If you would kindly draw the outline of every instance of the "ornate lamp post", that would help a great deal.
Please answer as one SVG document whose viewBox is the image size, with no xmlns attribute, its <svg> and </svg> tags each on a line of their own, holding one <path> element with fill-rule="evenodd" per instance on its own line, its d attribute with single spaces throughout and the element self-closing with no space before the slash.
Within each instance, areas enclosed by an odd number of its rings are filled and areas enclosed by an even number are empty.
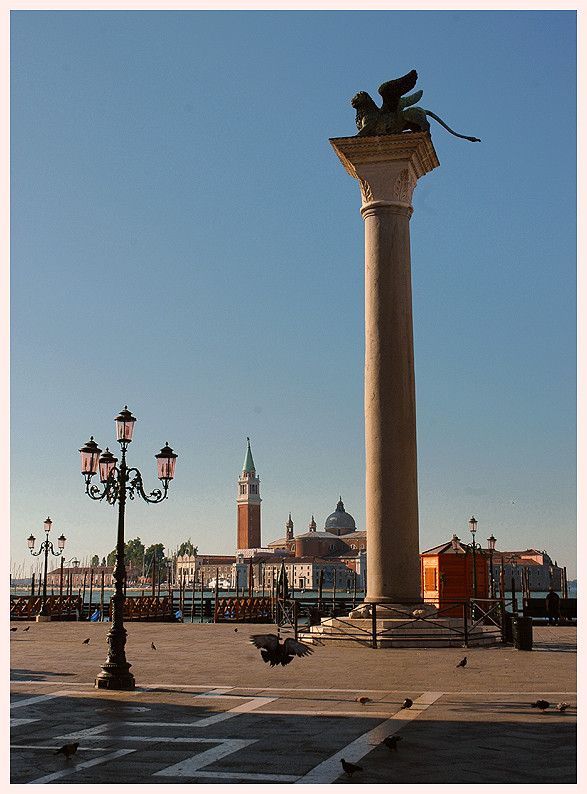
<svg viewBox="0 0 587 794">
<path fill-rule="evenodd" d="M 495 598 L 495 586 L 493 570 L 493 553 L 495 549 L 496 542 L 496 538 L 492 534 L 487 540 L 490 560 L 489 564 L 490 576 L 490 598 Z"/>
<path fill-rule="evenodd" d="M 59 550 L 56 552 L 51 541 L 49 541 L 49 533 L 53 524 L 49 516 L 44 522 L 44 527 L 46 534 L 46 539 L 42 542 L 38 551 L 34 552 L 35 538 L 32 533 L 28 539 L 28 545 L 30 552 L 33 556 L 38 556 L 44 551 L 44 565 L 43 588 L 41 608 L 36 620 L 51 620 L 46 604 L 47 576 L 48 558 L 49 550 L 55 556 L 60 556 L 65 546 L 66 539 L 63 533 L 58 539 L 58 546 Z"/>
<path fill-rule="evenodd" d="M 472 535 L 472 544 L 473 566 L 473 593 L 475 602 L 477 598 L 477 582 L 476 559 L 476 548 L 475 535 L 477 528 L 477 521 L 473 515 L 469 521 L 470 531 Z M 473 606 L 473 616 L 475 611 Z"/>
<path fill-rule="evenodd" d="M 119 690 L 133 690 L 135 685 L 134 677 L 129 671 L 130 666 L 125 657 L 126 631 L 123 624 L 124 612 L 124 582 L 126 575 L 124 556 L 125 507 L 127 495 L 132 500 L 137 493 L 147 503 L 159 503 L 167 497 L 169 482 L 173 479 L 177 456 L 167 443 L 156 457 L 158 465 L 158 476 L 163 484 L 163 491 L 156 489 L 147 495 L 143 488 L 142 476 L 138 469 L 126 467 L 126 451 L 132 439 L 135 418 L 126 406 L 115 419 L 117 435 L 122 454 L 120 465 L 108 448 L 102 453 L 93 438 L 79 450 L 81 454 L 81 470 L 86 482 L 86 492 L 91 499 L 99 501 L 105 499 L 111 505 L 118 503 L 118 526 L 115 569 L 113 575 L 115 586 L 113 601 L 113 620 L 107 639 L 109 649 L 107 658 L 95 680 L 95 687 Z M 103 490 L 91 483 L 91 479 L 99 470 Z"/>
</svg>

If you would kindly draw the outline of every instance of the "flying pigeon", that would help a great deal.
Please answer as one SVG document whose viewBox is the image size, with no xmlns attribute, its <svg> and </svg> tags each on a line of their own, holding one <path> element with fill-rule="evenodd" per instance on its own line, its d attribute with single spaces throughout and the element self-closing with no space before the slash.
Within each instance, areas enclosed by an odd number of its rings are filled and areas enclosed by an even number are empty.
<svg viewBox="0 0 587 794">
<path fill-rule="evenodd" d="M 269 634 L 263 635 L 251 635 L 250 640 L 257 648 L 261 649 L 261 655 L 264 662 L 268 662 L 272 667 L 280 664 L 284 666 L 290 663 L 296 654 L 301 657 L 312 653 L 313 649 L 306 645 L 288 637 L 283 643 L 277 635 Z"/>
<path fill-rule="evenodd" d="M 79 746 L 78 741 L 73 743 L 67 744 L 64 745 L 54 753 L 56 755 L 62 753 L 68 759 L 73 755 L 74 755 L 77 750 Z"/>
<path fill-rule="evenodd" d="M 455 666 L 458 667 L 465 667 L 467 663 L 467 658 L 466 656 Z"/>
<path fill-rule="evenodd" d="M 397 745 L 398 741 L 401 741 L 403 737 L 399 736 L 394 736 L 392 735 L 385 738 L 382 743 L 391 750 L 397 750 Z"/>
<path fill-rule="evenodd" d="M 363 768 L 350 762 L 345 761 L 345 759 L 341 759 L 342 769 L 346 772 L 349 777 L 352 777 L 352 774 L 357 771 L 362 771 Z"/>
<path fill-rule="evenodd" d="M 532 708 L 539 708 L 541 712 L 544 712 L 550 705 L 551 704 L 547 701 L 542 699 L 540 699 L 535 702 L 530 704 Z"/>
<path fill-rule="evenodd" d="M 366 696 L 361 696 L 356 698 L 356 702 L 357 702 L 363 705 L 369 702 L 372 702 L 372 699 Z"/>
<path fill-rule="evenodd" d="M 82 644 L 87 644 L 85 645 L 89 644 L 90 640 L 90 638 L 88 638 L 84 640 Z"/>
<path fill-rule="evenodd" d="M 406 698 L 403 703 L 401 707 L 401 709 L 409 709 L 413 705 L 413 701 L 409 698 Z"/>
<path fill-rule="evenodd" d="M 155 645 L 152 641 L 151 643 L 151 647 L 153 650 L 157 650 Z"/>
<path fill-rule="evenodd" d="M 557 705 L 557 709 L 562 712 L 563 712 L 568 708 L 570 707 L 570 704 L 566 702 L 562 702 L 558 704 Z"/>
</svg>

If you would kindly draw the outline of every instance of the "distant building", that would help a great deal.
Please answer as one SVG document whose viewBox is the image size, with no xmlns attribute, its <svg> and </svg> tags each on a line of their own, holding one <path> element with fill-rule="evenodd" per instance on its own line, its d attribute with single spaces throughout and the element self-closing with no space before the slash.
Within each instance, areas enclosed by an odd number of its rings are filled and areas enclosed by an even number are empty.
<svg viewBox="0 0 587 794">
<path fill-rule="evenodd" d="M 320 568 L 328 564 L 337 567 L 337 587 L 345 588 L 354 586 L 354 573 L 357 577 L 357 587 L 364 588 L 366 573 L 366 531 L 357 531 L 354 517 L 345 511 L 341 497 L 334 512 L 327 517 L 323 530 L 319 532 L 313 515 L 307 532 L 294 536 L 294 526 L 290 512 L 286 526 L 286 536 L 266 544 L 271 551 L 279 551 L 289 556 L 286 562 L 295 566 L 292 570 L 294 581 L 302 580 L 302 588 L 311 589 L 316 587 L 305 585 L 306 581 L 314 581 Z M 316 561 L 309 564 L 308 560 Z"/>
<path fill-rule="evenodd" d="M 235 555 L 191 555 L 187 554 L 177 557 L 175 571 L 175 585 L 193 586 L 194 583 L 204 583 L 204 588 L 208 587 L 210 582 L 215 579 L 218 569 L 218 578 L 232 581 L 234 577 L 234 571 Z"/>
<path fill-rule="evenodd" d="M 250 439 L 247 438 L 247 449 L 242 473 L 238 480 L 237 513 L 237 548 L 256 548 L 261 546 L 261 500 L 259 490 L 259 479 L 256 473 L 250 445 Z"/>
<path fill-rule="evenodd" d="M 74 590 L 84 587 L 89 588 L 91 582 L 93 588 L 101 586 L 103 574 L 105 587 L 113 587 L 115 583 L 113 578 L 114 566 L 105 566 L 85 567 L 77 565 L 70 567 L 66 566 L 55 569 L 47 573 L 47 587 L 59 588 L 62 580 L 64 589 L 69 584 Z M 126 566 L 126 585 L 134 585 L 138 583 L 141 570 L 133 564 Z M 60 579 L 63 570 L 63 580 Z"/>
<path fill-rule="evenodd" d="M 547 552 L 534 549 L 527 549 L 523 551 L 493 551 L 493 573 L 496 581 L 499 581 L 502 559 L 504 567 L 505 589 L 509 591 L 511 587 L 511 581 L 513 577 L 517 591 L 521 590 L 523 578 L 527 577 L 530 592 L 546 592 L 551 585 L 555 591 L 562 591 L 563 569 L 557 565 L 556 559 L 554 563 Z"/>
</svg>

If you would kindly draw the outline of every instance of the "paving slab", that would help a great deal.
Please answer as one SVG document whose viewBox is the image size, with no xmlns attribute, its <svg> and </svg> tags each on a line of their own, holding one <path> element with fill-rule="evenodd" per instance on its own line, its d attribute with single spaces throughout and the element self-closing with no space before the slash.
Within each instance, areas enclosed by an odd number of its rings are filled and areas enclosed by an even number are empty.
<svg viewBox="0 0 587 794">
<path fill-rule="evenodd" d="M 268 625 L 127 623 L 126 656 L 137 684 L 133 692 L 94 689 L 94 680 L 106 658 L 108 623 L 12 623 L 11 634 L 11 783 L 120 783 L 279 784 L 576 783 L 577 627 L 533 627 L 534 650 L 520 651 L 508 646 L 465 648 L 381 648 L 316 646 L 310 656 L 295 659 L 286 667 L 269 668 L 249 640 L 250 634 L 276 632 Z M 80 746 L 71 760 L 55 753 L 62 744 L 78 741 Z M 342 771 L 341 757 L 362 767 L 350 777 Z M 389 750 L 381 741 L 389 735 L 402 735 L 396 751 Z M 553 704 L 543 714 L 529 704 L 541 697 Z M 561 700 L 572 704 L 563 714 L 554 707 Z M 410 710 L 400 709 L 406 696 L 415 702 Z M 355 699 L 364 695 L 371 699 L 363 706 Z M 465 654 L 468 660 L 465 668 L 456 667 Z"/>
</svg>

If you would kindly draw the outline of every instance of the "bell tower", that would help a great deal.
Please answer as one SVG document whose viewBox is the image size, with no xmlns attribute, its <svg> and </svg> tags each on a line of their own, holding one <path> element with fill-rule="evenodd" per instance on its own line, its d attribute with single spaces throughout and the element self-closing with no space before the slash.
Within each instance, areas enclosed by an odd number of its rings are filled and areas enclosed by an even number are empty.
<svg viewBox="0 0 587 794">
<path fill-rule="evenodd" d="M 237 501 L 237 549 L 261 548 L 261 499 L 259 493 L 259 478 L 257 477 L 252 455 L 249 438 L 247 438 L 247 449 L 242 473 L 238 480 L 239 490 Z"/>
</svg>

